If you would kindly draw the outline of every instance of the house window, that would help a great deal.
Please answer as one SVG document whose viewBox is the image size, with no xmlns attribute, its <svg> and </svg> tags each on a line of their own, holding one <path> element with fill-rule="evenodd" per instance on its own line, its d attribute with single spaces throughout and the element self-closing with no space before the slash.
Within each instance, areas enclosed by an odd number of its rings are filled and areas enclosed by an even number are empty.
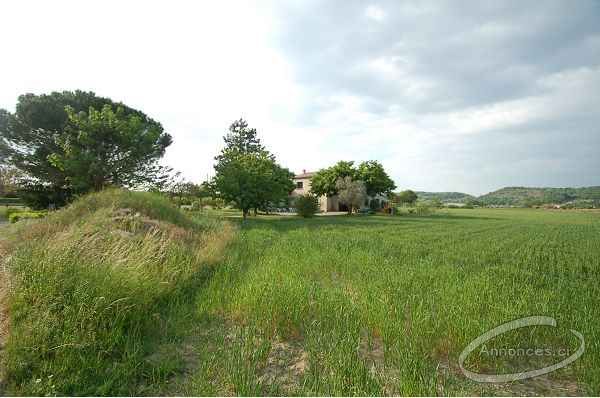
<svg viewBox="0 0 600 398">
<path fill-rule="evenodd" d="M 296 184 L 296 188 L 299 189 L 303 189 L 303 183 L 302 181 L 298 181 Z"/>
</svg>

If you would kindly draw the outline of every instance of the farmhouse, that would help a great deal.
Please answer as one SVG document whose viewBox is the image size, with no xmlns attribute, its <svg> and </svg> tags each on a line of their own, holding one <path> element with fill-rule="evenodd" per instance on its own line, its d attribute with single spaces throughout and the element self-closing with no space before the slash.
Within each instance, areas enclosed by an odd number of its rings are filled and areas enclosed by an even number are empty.
<svg viewBox="0 0 600 398">
<path fill-rule="evenodd" d="M 301 174 L 295 175 L 293 180 L 296 188 L 291 192 L 291 198 L 311 193 L 311 180 L 315 172 L 308 172 L 304 169 Z M 325 212 L 347 211 L 347 207 L 343 206 L 340 207 L 338 196 L 328 197 L 324 195 L 318 198 L 320 211 Z"/>
<path fill-rule="evenodd" d="M 290 196 L 295 197 L 307 194 L 311 192 L 311 180 L 315 173 L 316 172 L 308 172 L 304 169 L 302 173 L 295 175 L 293 179 L 295 187 Z M 339 199 L 337 195 L 329 197 L 323 195 L 318 198 L 320 212 L 343 212 L 348 211 L 347 206 L 339 202 Z M 364 207 L 368 207 L 373 202 L 372 208 L 382 208 L 387 204 L 388 200 L 384 196 L 378 195 L 375 197 L 368 197 Z"/>
</svg>

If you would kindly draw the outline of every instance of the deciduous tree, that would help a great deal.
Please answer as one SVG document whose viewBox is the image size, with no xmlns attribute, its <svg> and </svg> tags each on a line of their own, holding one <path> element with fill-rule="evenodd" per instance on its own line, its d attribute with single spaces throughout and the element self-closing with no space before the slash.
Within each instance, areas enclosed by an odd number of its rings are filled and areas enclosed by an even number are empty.
<svg viewBox="0 0 600 398">
<path fill-rule="evenodd" d="M 324 195 L 329 196 L 333 196 L 338 193 L 337 182 L 340 178 L 351 177 L 351 179 L 356 179 L 357 175 L 357 171 L 353 161 L 340 161 L 331 167 L 319 170 L 311 179 L 311 192 L 318 196 Z"/>
<path fill-rule="evenodd" d="M 340 161 L 331 167 L 320 170 L 311 178 L 311 191 L 316 195 L 334 196 L 339 192 L 336 186 L 337 182 L 340 178 L 350 177 L 355 181 L 363 181 L 366 187 L 368 195 L 372 196 L 389 193 L 396 187 L 394 183 L 385 171 L 382 165 L 376 161 L 369 161 L 363 162 L 356 168 L 353 161 Z"/>
<path fill-rule="evenodd" d="M 242 212 L 245 219 L 251 209 L 265 208 L 274 203 L 284 200 L 293 188 L 292 173 L 287 169 L 283 168 L 276 163 L 275 157 L 266 150 L 259 140 L 255 129 L 249 128 L 247 122 L 241 119 L 231 125 L 228 134 L 224 137 L 225 147 L 215 159 L 217 162 L 214 167 L 216 172 L 213 180 L 209 185 L 216 194 L 227 201 L 233 202 Z"/>
<path fill-rule="evenodd" d="M 388 175 L 382 165 L 376 161 L 367 161 L 359 164 L 357 171 L 357 179 L 361 180 L 365 183 L 368 196 L 374 196 L 380 194 L 390 194 L 396 187 L 392 179 Z"/>
<path fill-rule="evenodd" d="M 406 190 L 401 192 L 397 195 L 397 198 L 398 202 L 406 204 L 411 204 L 415 203 L 418 197 L 416 193 L 414 191 L 410 190 Z"/>
<path fill-rule="evenodd" d="M 19 188 L 18 187 L 19 180 L 23 177 L 22 173 L 16 168 L 0 164 L 0 197 L 15 197 Z"/>
</svg>

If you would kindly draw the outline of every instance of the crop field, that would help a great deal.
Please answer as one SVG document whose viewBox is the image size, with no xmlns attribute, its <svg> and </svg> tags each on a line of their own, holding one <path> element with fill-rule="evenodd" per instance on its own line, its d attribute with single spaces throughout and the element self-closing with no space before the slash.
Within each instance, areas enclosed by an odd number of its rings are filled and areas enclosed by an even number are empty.
<svg viewBox="0 0 600 398">
<path fill-rule="evenodd" d="M 209 333 L 198 347 L 201 360 L 196 371 L 184 384 L 186 394 L 279 394 L 375 395 L 392 394 L 431 395 L 486 393 L 491 394 L 570 394 L 600 391 L 600 326 L 597 322 L 600 304 L 600 214 L 517 209 L 511 210 L 450 210 L 427 217 L 322 217 L 309 220 L 260 218 L 246 222 L 225 263 L 219 267 L 197 299 L 195 313 L 209 325 L 219 325 L 223 329 L 213 334 L 227 337 L 216 341 Z M 557 320 L 557 328 L 537 327 L 500 339 L 496 344 L 517 347 L 578 346 L 569 329 L 578 330 L 585 338 L 587 352 L 569 367 L 536 379 L 508 385 L 488 385 L 467 381 L 456 366 L 458 356 L 469 342 L 486 331 L 505 322 L 531 315 L 551 316 Z M 473 357 L 469 368 L 504 373 L 527 367 L 520 361 Z M 558 360 L 544 357 L 543 361 L 554 363 Z"/>
<path fill-rule="evenodd" d="M 198 227 L 166 210 L 160 210 L 176 224 L 199 233 L 210 224 L 210 240 L 178 242 L 172 234 L 157 241 L 169 250 L 164 260 L 122 248 L 137 235 L 99 239 L 87 233 L 81 223 L 73 227 L 77 242 L 59 244 L 75 253 L 88 238 L 95 248 L 101 243 L 110 256 L 97 255 L 89 260 L 104 266 L 127 251 L 132 268 L 113 267 L 108 275 L 94 272 L 94 288 L 85 293 L 70 279 L 68 297 L 96 303 L 104 288 L 111 290 L 106 302 L 120 302 L 127 295 L 144 313 L 124 316 L 114 305 L 105 308 L 65 304 L 67 287 L 41 287 L 26 274 L 32 261 L 38 261 L 48 281 L 53 272 L 39 257 L 48 251 L 32 245 L 15 257 L 25 262 L 12 265 L 27 271 L 12 300 L 22 319 L 12 315 L 11 333 L 16 330 L 23 334 L 9 336 L 6 386 L 11 394 L 59 394 L 306 395 L 403 395 L 526 394 L 567 395 L 600 393 L 600 327 L 598 319 L 600 304 L 600 213 L 589 212 L 501 209 L 462 210 L 442 210 L 430 216 L 337 216 L 308 219 L 270 216 L 250 217 L 245 223 L 229 214 L 225 217 L 196 215 Z M 537 314 L 556 318 L 557 327 L 529 327 L 489 340 L 487 349 L 494 347 L 578 349 L 578 340 L 569 330 L 577 330 L 585 339 L 585 354 L 568 366 L 537 378 L 502 384 L 477 383 L 462 376 L 457 357 L 473 339 L 505 322 Z M 493 357 L 476 350 L 465 362 L 465 367 L 479 373 L 507 373 L 540 368 L 564 359 L 556 356 L 539 358 Z M 54 323 L 41 333 L 39 315 L 53 320 L 64 307 L 72 317 L 86 317 L 63 321 L 73 332 L 58 331 Z M 114 211 L 101 208 L 94 215 L 100 234 L 109 228 L 100 216 Z M 91 321 L 103 334 L 82 335 L 82 326 Z M 73 274 L 66 268 L 74 266 L 65 251 L 60 278 Z M 157 253 L 152 237 L 142 239 L 144 253 Z M 219 255 L 202 256 L 200 248 L 208 244 L 223 252 Z M 223 237 L 228 243 L 218 244 L 218 225 L 233 225 Z M 184 283 L 184 287 L 173 289 L 159 281 L 165 278 Z M 206 264 L 198 277 L 191 276 L 197 262 Z M 65 222 L 65 217 L 52 216 L 44 223 Z M 160 274 L 151 275 L 152 267 L 160 265 Z M 36 302 L 33 315 L 22 315 Z M 82 371 L 95 365 L 102 372 Z M 134 286 L 138 274 L 144 289 Z M 39 309 L 44 302 L 52 304 L 50 309 Z M 145 207 L 130 200 L 128 207 Z M 199 252 L 191 257 L 186 247 Z M 79 209 L 91 208 L 91 204 L 80 204 Z M 51 239 L 44 243 L 57 250 Z"/>
</svg>

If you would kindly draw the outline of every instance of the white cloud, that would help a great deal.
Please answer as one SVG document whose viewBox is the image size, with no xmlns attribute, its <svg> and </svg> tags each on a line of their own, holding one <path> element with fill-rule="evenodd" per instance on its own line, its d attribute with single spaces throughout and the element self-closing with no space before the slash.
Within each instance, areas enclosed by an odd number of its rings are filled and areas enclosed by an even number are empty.
<svg viewBox="0 0 600 398">
<path fill-rule="evenodd" d="M 197 182 L 212 174 L 213 157 L 217 154 L 229 124 L 240 116 L 246 118 L 283 165 L 295 171 L 325 167 L 340 159 L 361 161 L 374 158 L 382 161 L 400 187 L 433 190 L 464 190 L 477 193 L 515 182 L 503 164 L 488 163 L 501 155 L 499 148 L 517 153 L 513 164 L 528 166 L 524 175 L 534 182 L 550 165 L 565 164 L 561 159 L 549 159 L 552 148 L 563 146 L 562 137 L 588 130 L 587 136 L 577 136 L 585 145 L 563 151 L 578 160 L 598 138 L 597 124 L 584 124 L 582 120 L 594 118 L 600 98 L 600 67 L 589 60 L 600 46 L 600 34 L 582 36 L 562 46 L 574 60 L 547 58 L 554 53 L 554 45 L 545 53 L 541 52 L 545 43 L 534 40 L 530 47 L 521 47 L 520 38 L 535 38 L 538 31 L 556 33 L 544 24 L 557 18 L 540 16 L 533 28 L 518 17 L 492 18 L 475 14 L 465 16 L 439 4 L 383 2 L 346 8 L 346 3 L 297 3 L 288 15 L 275 12 L 279 3 L 123 2 L 112 0 L 96 6 L 83 2 L 60 0 L 52 1 L 26 1 L 4 3 L 0 34 L 4 39 L 3 53 L 11 56 L 2 63 L 0 107 L 13 109 L 17 96 L 26 92 L 42 93 L 58 90 L 91 90 L 140 109 L 162 123 L 175 140 L 163 160 Z M 535 124 L 560 125 L 569 119 L 573 128 L 547 139 Z M 524 141 L 511 138 L 513 134 L 535 137 L 536 146 L 523 149 Z M 568 176 L 577 175 L 574 162 L 569 170 Z M 583 61 L 577 63 L 575 51 L 581 51 Z M 542 63 L 548 59 L 554 63 L 551 69 Z M 553 183 L 566 185 L 564 178 Z M 305 19 L 292 20 L 301 13 Z"/>
<path fill-rule="evenodd" d="M 375 5 L 369 5 L 365 10 L 365 15 L 369 18 L 379 22 L 384 20 L 386 16 L 386 14 L 384 10 L 380 7 Z"/>
</svg>

